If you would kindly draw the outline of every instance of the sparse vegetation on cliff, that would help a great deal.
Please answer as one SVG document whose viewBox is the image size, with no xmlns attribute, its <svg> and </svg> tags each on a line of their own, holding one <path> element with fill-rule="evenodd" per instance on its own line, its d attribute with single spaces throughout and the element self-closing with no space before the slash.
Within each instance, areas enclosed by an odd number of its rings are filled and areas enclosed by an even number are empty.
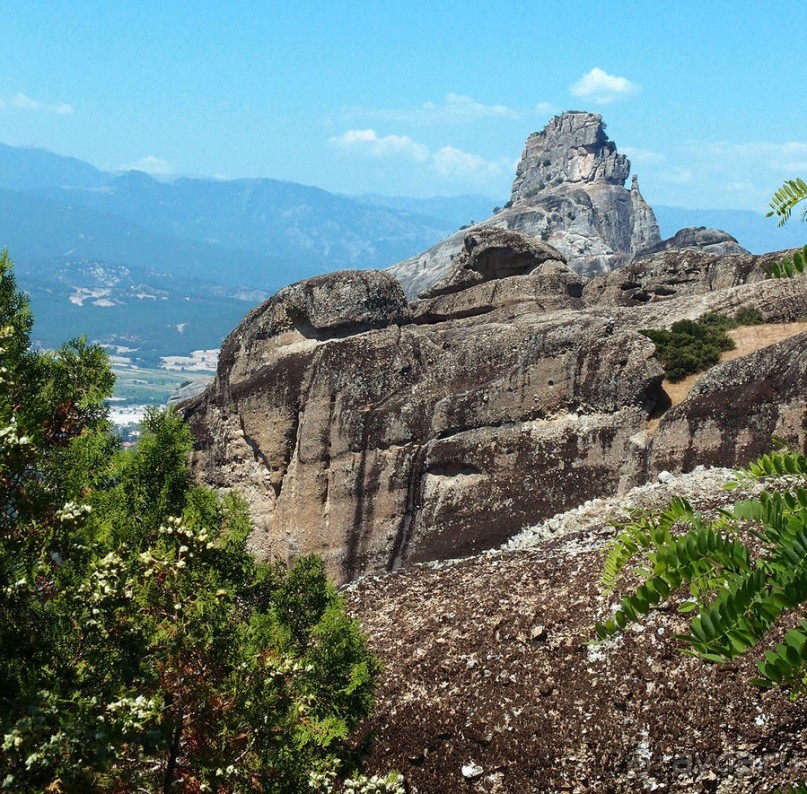
<svg viewBox="0 0 807 794">
<path fill-rule="evenodd" d="M 665 370 L 668 379 L 672 382 L 678 382 L 688 375 L 701 371 L 719 362 L 721 351 L 733 349 L 734 343 L 725 331 L 724 326 L 708 316 L 700 321 L 682 320 L 673 323 L 670 329 L 647 329 L 640 331 L 655 343 L 659 360 Z"/>
</svg>

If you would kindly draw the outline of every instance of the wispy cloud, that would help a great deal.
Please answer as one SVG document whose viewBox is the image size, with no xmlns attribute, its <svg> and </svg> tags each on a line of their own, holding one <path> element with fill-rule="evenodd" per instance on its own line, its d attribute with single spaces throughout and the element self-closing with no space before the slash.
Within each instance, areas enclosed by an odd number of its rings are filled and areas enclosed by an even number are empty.
<svg viewBox="0 0 807 794">
<path fill-rule="evenodd" d="M 173 167 L 166 161 L 153 155 L 147 155 L 133 162 L 121 164 L 118 170 L 125 171 L 139 171 L 154 175 L 169 175 L 173 173 Z"/>
<path fill-rule="evenodd" d="M 594 67 L 571 86 L 569 90 L 575 96 L 597 104 L 606 105 L 618 100 L 632 95 L 639 91 L 640 86 L 624 77 L 611 75 L 598 67 Z"/>
<path fill-rule="evenodd" d="M 441 176 L 466 178 L 470 176 L 474 178 L 489 176 L 495 177 L 502 173 L 502 164 L 486 160 L 480 156 L 464 151 L 452 146 L 445 146 L 436 151 L 432 157 L 432 165 L 435 171 Z"/>
<path fill-rule="evenodd" d="M 485 184 L 491 179 L 498 177 L 510 167 L 508 163 L 492 161 L 453 146 L 444 146 L 434 151 L 406 135 L 393 135 L 379 136 L 374 129 L 356 129 L 328 139 L 329 145 L 356 156 L 364 156 L 391 166 L 417 167 L 445 181 L 459 180 L 465 183 Z"/>
<path fill-rule="evenodd" d="M 11 108 L 30 111 L 40 111 L 58 114 L 59 115 L 68 115 L 74 112 L 74 107 L 68 103 L 64 103 L 48 104 L 32 98 L 22 92 L 18 92 L 14 97 L 9 100 L 5 101 L 0 100 L 0 109 L 5 108 Z"/>
<path fill-rule="evenodd" d="M 762 213 L 767 207 L 773 193 L 784 180 L 807 172 L 807 142 L 794 141 L 781 143 L 759 141 L 751 142 L 707 141 L 689 140 L 675 143 L 663 154 L 648 150 L 628 148 L 623 149 L 636 169 L 641 171 L 643 189 L 652 200 L 660 204 L 671 204 L 700 208 L 750 209 Z"/>
<path fill-rule="evenodd" d="M 346 111 L 348 116 L 378 119 L 402 123 L 421 124 L 445 124 L 450 123 L 463 124 L 492 119 L 507 119 L 512 120 L 538 116 L 545 116 L 555 112 L 555 107 L 546 102 L 539 102 L 532 108 L 526 109 L 512 108 L 503 104 L 486 104 L 466 95 L 455 93 L 448 93 L 442 101 L 438 102 L 429 101 L 417 106 L 406 108 L 369 109 L 363 108 L 351 108 Z"/>
<path fill-rule="evenodd" d="M 329 144 L 344 149 L 351 149 L 368 153 L 373 157 L 380 158 L 393 157 L 399 159 L 425 163 L 430 157 L 429 149 L 425 145 L 417 143 L 406 135 L 390 135 L 379 137 L 373 129 L 347 130 L 342 135 L 334 136 L 329 139 Z"/>
</svg>

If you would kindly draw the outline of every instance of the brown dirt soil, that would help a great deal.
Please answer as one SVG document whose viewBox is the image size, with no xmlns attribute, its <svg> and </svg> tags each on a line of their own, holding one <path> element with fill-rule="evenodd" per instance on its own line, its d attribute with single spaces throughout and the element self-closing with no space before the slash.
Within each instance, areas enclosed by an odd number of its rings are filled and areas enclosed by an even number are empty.
<svg viewBox="0 0 807 794">
<path fill-rule="evenodd" d="M 405 774 L 411 792 L 627 792 L 660 790 L 682 792 L 757 792 L 807 777 L 807 714 L 803 703 L 791 703 L 782 691 L 763 691 L 750 685 L 761 650 L 734 664 L 714 666 L 682 654 L 674 636 L 686 629 L 686 621 L 674 611 L 660 609 L 615 640 L 589 647 L 595 621 L 604 619 L 619 596 L 603 598 L 599 581 L 603 560 L 602 544 L 614 531 L 604 526 L 549 541 L 533 550 L 491 553 L 459 561 L 418 566 L 393 574 L 359 580 L 346 590 L 349 606 L 369 634 L 371 647 L 385 662 L 377 712 L 364 729 L 376 739 L 367 770 L 374 773 L 396 768 Z M 474 765 L 483 770 L 476 776 L 468 776 Z"/>
</svg>

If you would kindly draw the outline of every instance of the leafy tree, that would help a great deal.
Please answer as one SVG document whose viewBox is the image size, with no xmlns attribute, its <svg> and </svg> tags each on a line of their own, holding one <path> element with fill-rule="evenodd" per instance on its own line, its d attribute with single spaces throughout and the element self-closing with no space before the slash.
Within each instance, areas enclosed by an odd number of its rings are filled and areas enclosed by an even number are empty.
<svg viewBox="0 0 807 794">
<path fill-rule="evenodd" d="M 246 550 L 249 520 L 243 502 L 194 485 L 187 469 L 190 435 L 177 415 L 152 411 L 145 420 L 142 440 L 135 451 L 122 451 L 109 431 L 104 403 L 113 385 L 104 351 L 77 339 L 52 354 L 29 351 L 31 317 L 25 297 L 16 289 L 10 261 L 4 251 L 0 265 L 0 491 L 0 789 L 17 792 L 132 791 L 296 792 L 335 781 L 352 770 L 346 738 L 371 709 L 378 664 L 316 557 L 303 557 L 291 568 L 257 563 Z M 354 780 L 365 790 L 401 790 L 397 776 L 376 781 Z"/>
</svg>

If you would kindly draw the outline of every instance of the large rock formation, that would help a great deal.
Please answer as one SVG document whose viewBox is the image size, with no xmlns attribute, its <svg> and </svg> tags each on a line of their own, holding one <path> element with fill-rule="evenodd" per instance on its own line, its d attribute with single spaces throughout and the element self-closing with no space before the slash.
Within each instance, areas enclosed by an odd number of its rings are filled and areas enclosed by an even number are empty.
<svg viewBox="0 0 807 794">
<path fill-rule="evenodd" d="M 560 252 L 570 267 L 580 275 L 591 276 L 617 269 L 643 255 L 673 248 L 697 248 L 713 253 L 745 253 L 735 240 L 725 233 L 702 229 L 684 230 L 669 240 L 662 242 L 654 212 L 642 196 L 635 174 L 629 190 L 624 187 L 630 171 L 630 162 L 608 137 L 600 114 L 570 111 L 552 119 L 543 130 L 529 135 L 517 169 L 510 200 L 503 211 L 470 229 L 473 234 L 490 227 L 512 229 L 548 242 Z M 445 277 L 462 248 L 465 232 L 458 232 L 422 254 L 394 265 L 389 271 L 401 282 L 409 299 L 414 298 Z"/>
<path fill-rule="evenodd" d="M 547 245 L 511 232 L 473 231 L 452 273 L 430 298 L 408 305 L 398 283 L 387 272 L 342 272 L 287 287 L 249 315 L 224 343 L 214 386 L 184 407 L 197 440 L 193 467 L 210 485 L 241 490 L 249 501 L 256 527 L 252 545 L 261 556 L 289 557 L 312 550 L 322 553 L 335 577 L 346 580 L 365 572 L 394 569 L 414 562 L 469 554 L 501 543 L 527 524 L 596 496 L 613 493 L 645 480 L 649 468 L 690 466 L 706 450 L 714 461 L 734 464 L 776 435 L 805 446 L 803 368 L 796 343 L 782 346 L 773 367 L 764 356 L 715 383 L 708 391 L 663 416 L 653 439 L 649 423 L 669 405 L 652 343 L 637 331 L 719 308 L 731 312 L 743 305 L 761 305 L 769 319 L 795 319 L 807 313 L 806 279 L 746 284 L 754 257 L 720 257 L 695 251 L 662 254 L 587 285 Z M 731 423 L 716 408 L 727 400 L 766 403 L 758 421 Z"/>
</svg>

